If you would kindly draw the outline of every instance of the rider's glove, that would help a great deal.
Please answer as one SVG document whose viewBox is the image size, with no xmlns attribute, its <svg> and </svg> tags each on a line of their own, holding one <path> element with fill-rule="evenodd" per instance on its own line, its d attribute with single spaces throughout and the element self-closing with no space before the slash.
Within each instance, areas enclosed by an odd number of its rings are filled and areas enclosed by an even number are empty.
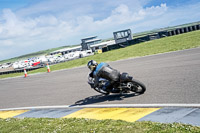
<svg viewBox="0 0 200 133">
<path fill-rule="evenodd" d="M 93 78 L 93 73 L 92 71 L 89 75 L 89 76 Z"/>
</svg>

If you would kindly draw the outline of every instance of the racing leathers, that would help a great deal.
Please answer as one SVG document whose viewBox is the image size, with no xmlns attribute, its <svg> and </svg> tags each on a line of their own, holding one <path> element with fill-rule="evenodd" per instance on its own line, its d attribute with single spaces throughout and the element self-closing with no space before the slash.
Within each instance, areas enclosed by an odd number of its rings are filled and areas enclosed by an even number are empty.
<svg viewBox="0 0 200 133">
<path fill-rule="evenodd" d="M 99 85 L 99 78 L 103 78 L 108 80 L 110 81 L 106 86 L 105 90 L 109 92 L 114 86 L 113 86 L 118 80 L 119 82 L 120 72 L 112 68 L 106 63 L 101 62 L 103 63 L 98 64 L 94 70 L 91 74 L 91 76 L 95 79 L 94 83 L 94 87 L 98 87 Z"/>
</svg>

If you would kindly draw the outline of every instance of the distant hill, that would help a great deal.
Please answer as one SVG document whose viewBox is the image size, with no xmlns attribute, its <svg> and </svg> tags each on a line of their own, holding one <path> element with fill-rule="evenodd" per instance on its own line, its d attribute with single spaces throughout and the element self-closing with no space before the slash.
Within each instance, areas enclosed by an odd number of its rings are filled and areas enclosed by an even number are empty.
<svg viewBox="0 0 200 133">
<path fill-rule="evenodd" d="M 9 59 L 4 60 L 0 61 L 0 65 L 1 64 L 9 62 L 14 62 L 18 60 L 21 60 L 33 57 L 37 57 L 37 56 L 49 54 L 51 52 L 61 49 L 71 47 L 79 46 L 79 44 L 77 45 L 64 46 L 50 49 L 49 49 L 36 52 L 20 56 Z M 156 33 L 160 31 L 167 30 L 172 30 L 172 29 L 184 27 L 192 25 L 200 24 L 200 21 L 197 22 L 189 23 L 175 26 L 162 28 L 156 29 L 155 29 L 148 31 L 136 33 L 133 34 L 133 38 L 135 38 L 147 35 L 148 34 Z M 102 41 L 113 40 L 113 38 L 110 38 L 106 39 L 102 40 Z"/>
<path fill-rule="evenodd" d="M 70 45 L 71 46 L 65 46 L 49 49 L 40 51 L 28 54 L 27 54 L 20 56 L 9 59 L 4 60 L 0 61 L 0 65 L 1 64 L 9 62 L 15 62 L 16 61 L 25 59 L 33 57 L 37 57 L 43 55 L 45 55 L 57 50 L 70 47 L 74 47 Z M 74 46 L 76 46 L 75 44 Z"/>
</svg>

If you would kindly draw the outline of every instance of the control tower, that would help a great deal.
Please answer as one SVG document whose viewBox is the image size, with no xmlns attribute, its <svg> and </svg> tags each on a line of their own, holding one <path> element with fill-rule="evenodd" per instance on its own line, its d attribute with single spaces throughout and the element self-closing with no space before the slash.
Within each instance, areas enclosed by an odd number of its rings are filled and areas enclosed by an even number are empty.
<svg viewBox="0 0 200 133">
<path fill-rule="evenodd" d="M 91 36 L 93 37 L 89 37 L 81 39 L 82 43 L 81 42 L 82 50 L 87 50 L 91 49 L 90 46 L 96 44 L 100 43 L 101 41 L 101 39 L 98 39 L 97 36 Z"/>
</svg>

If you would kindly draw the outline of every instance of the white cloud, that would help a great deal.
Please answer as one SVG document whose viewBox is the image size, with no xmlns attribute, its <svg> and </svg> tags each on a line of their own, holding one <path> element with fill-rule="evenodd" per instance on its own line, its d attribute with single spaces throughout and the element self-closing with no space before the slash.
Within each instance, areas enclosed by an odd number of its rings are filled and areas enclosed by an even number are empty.
<svg viewBox="0 0 200 133">
<path fill-rule="evenodd" d="M 10 49 L 0 48 L 1 52 L 0 53 L 0 57 L 3 59 L 7 59 L 8 56 L 9 58 L 9 54 L 14 53 L 12 52 L 16 52 L 11 49 L 10 51 Z"/>
<path fill-rule="evenodd" d="M 14 45 L 14 42 L 11 40 L 0 40 L 1 47 L 2 46 L 10 46 Z"/>
<path fill-rule="evenodd" d="M 195 16 L 196 18 L 200 17 L 199 11 L 200 3 L 196 4 L 191 9 L 179 7 L 171 9 L 173 8 L 168 7 L 166 3 L 154 6 L 148 7 L 144 7 L 143 1 L 135 0 L 131 1 L 127 0 L 121 1 L 116 1 L 113 5 L 113 0 L 111 3 L 105 0 L 102 1 L 106 4 L 98 3 L 100 5 L 105 5 L 104 9 L 106 12 L 102 11 L 97 4 L 95 4 L 89 0 L 83 1 L 85 2 L 79 0 L 67 3 L 66 1 L 58 2 L 54 0 L 44 1 L 16 11 L 12 11 L 11 9 L 4 9 L 0 18 L 0 52 L 3 46 L 11 46 L 20 47 L 17 50 L 30 47 L 37 47 L 38 50 L 50 48 L 68 44 L 75 44 L 80 43 L 80 39 L 84 37 L 93 35 L 97 35 L 103 38 L 107 38 L 112 37 L 112 32 L 122 29 L 131 28 L 135 32 L 146 30 L 150 30 L 154 28 L 166 27 L 170 24 L 177 20 L 182 19 L 189 20 L 189 17 Z M 13 51 L 11 55 L 15 55 Z M 33 52 L 32 49 L 30 49 L 30 52 Z M 196 13 L 194 16 L 194 11 Z M 23 51 L 20 53 L 23 54 Z M 183 16 L 183 12 L 185 13 Z"/>
<path fill-rule="evenodd" d="M 153 6 L 149 8 L 147 8 L 145 9 L 146 15 L 157 16 L 161 15 L 167 11 L 167 7 L 165 2 L 164 4 L 162 4 L 159 6 Z"/>
<path fill-rule="evenodd" d="M 63 9 L 67 3 L 65 1 L 64 4 L 58 3 L 53 0 L 51 0 L 49 3 L 43 2 L 33 6 L 21 10 L 15 13 L 9 9 L 4 9 L 3 14 L 5 23 L 0 23 L 1 28 L 0 32 L 1 38 L 17 38 L 15 37 L 21 38 L 24 45 L 27 45 L 27 43 L 23 41 L 30 39 L 38 40 L 40 39 L 44 40 L 48 38 L 48 40 L 66 40 L 81 33 L 86 31 L 90 34 L 94 34 L 91 32 L 98 32 L 98 30 L 102 31 L 115 26 L 129 22 L 129 23 L 143 18 L 143 16 L 146 11 L 145 9 L 141 9 L 138 13 L 131 12 L 128 6 L 124 4 L 119 5 L 119 6 L 112 10 L 110 15 L 106 18 L 100 20 L 96 20 L 91 16 L 86 15 L 74 16 L 70 19 L 65 19 L 56 14 L 43 14 L 35 16 L 32 14 L 37 14 L 41 12 L 45 12 L 50 11 L 54 9 L 58 10 L 58 7 L 54 6 L 57 5 Z M 141 7 L 142 8 L 138 1 L 134 1 L 137 3 L 137 8 Z M 28 13 L 32 15 L 28 16 Z M 44 9 L 44 4 L 46 6 Z M 20 43 L 21 46 L 23 43 Z M 22 38 L 26 38 L 25 40 Z"/>
</svg>

